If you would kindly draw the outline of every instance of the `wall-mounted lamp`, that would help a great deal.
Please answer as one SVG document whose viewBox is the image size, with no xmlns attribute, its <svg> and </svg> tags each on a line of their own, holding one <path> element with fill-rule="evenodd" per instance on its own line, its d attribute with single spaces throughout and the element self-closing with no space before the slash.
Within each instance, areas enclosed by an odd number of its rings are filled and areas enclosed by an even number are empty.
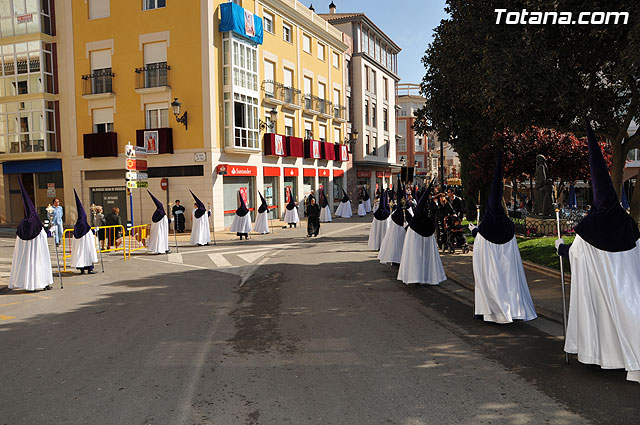
<svg viewBox="0 0 640 425">
<path fill-rule="evenodd" d="M 276 108 L 274 107 L 269 111 L 270 121 L 270 122 L 259 120 L 259 126 L 260 132 L 266 131 L 268 128 L 271 133 L 275 132 L 274 131 L 274 130 L 277 118 L 278 112 Z"/>
<path fill-rule="evenodd" d="M 187 121 L 188 123 L 187 115 L 187 111 L 184 111 L 183 116 L 179 117 L 181 110 L 181 102 L 178 101 L 178 98 L 174 98 L 174 100 L 171 104 L 173 111 L 174 114 L 178 123 L 182 123 L 185 127 L 185 130 L 188 130 L 188 128 Z"/>
<path fill-rule="evenodd" d="M 349 142 L 349 146 L 350 152 L 354 152 L 355 146 L 357 142 L 359 133 L 357 129 L 354 129 L 350 136 L 350 138 L 345 138 L 345 143 Z"/>
</svg>

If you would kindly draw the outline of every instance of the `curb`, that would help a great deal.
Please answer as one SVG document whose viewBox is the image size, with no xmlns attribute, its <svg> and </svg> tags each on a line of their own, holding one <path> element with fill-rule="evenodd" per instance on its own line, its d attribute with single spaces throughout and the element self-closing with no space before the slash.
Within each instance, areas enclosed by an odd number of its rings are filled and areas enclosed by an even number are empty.
<svg viewBox="0 0 640 425">
<path fill-rule="evenodd" d="M 530 270 L 538 272 L 544 274 L 548 276 L 553 277 L 560 279 L 561 275 L 559 271 L 549 267 L 543 266 L 526 260 L 522 260 L 524 267 Z M 565 272 L 564 275 L 566 284 L 569 284 L 571 279 L 571 275 L 569 272 Z"/>
</svg>

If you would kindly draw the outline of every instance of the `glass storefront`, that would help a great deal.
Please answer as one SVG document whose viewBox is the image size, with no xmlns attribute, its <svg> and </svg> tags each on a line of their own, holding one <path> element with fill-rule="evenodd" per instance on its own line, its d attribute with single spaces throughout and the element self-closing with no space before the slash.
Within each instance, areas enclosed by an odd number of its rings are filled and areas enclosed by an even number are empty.
<svg viewBox="0 0 640 425">
<path fill-rule="evenodd" d="M 338 205 L 341 201 L 343 196 L 343 190 L 342 192 L 343 184 L 343 176 L 339 176 L 339 177 L 334 176 L 333 181 L 333 201 L 334 205 Z"/>
<path fill-rule="evenodd" d="M 256 205 L 255 200 L 255 178 L 246 176 L 238 177 L 234 177 L 224 176 L 223 181 L 223 196 L 224 202 L 223 206 L 224 210 L 224 226 L 227 227 L 231 226 L 236 210 L 238 207 L 238 190 L 246 190 L 247 196 L 247 208 L 254 209 Z M 255 211 L 251 211 L 250 214 L 253 222 L 255 218 Z M 207 201 L 201 198 L 201 201 L 206 204 Z"/>
<path fill-rule="evenodd" d="M 289 177 L 285 176 L 284 179 L 284 186 L 285 206 L 289 201 L 288 189 L 291 189 L 295 201 L 298 201 L 297 196 L 297 177 Z"/>
<path fill-rule="evenodd" d="M 276 219 L 278 216 L 278 193 L 279 193 L 278 189 L 279 177 L 264 177 L 264 183 L 263 194 L 270 208 L 275 206 L 275 208 L 269 210 L 268 219 Z"/>
<path fill-rule="evenodd" d="M 17 223 L 24 218 L 24 212 L 18 178 L 21 178 L 27 192 L 33 201 L 41 221 L 47 219 L 46 207 L 56 198 L 60 199 L 61 205 L 65 208 L 66 206 L 64 196 L 62 171 L 54 171 L 56 172 L 30 173 L 9 174 L 9 206 L 10 214 L 8 218 L 10 222 Z"/>
</svg>

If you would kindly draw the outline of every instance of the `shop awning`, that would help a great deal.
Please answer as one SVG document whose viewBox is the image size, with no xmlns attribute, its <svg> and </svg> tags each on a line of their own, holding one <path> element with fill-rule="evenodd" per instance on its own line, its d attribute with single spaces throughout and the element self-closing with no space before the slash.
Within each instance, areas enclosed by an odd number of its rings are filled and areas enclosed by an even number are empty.
<svg viewBox="0 0 640 425">
<path fill-rule="evenodd" d="M 46 159 L 42 160 L 15 161 L 3 162 L 3 173 L 6 174 L 34 173 L 38 173 L 62 171 L 61 159 Z"/>
</svg>

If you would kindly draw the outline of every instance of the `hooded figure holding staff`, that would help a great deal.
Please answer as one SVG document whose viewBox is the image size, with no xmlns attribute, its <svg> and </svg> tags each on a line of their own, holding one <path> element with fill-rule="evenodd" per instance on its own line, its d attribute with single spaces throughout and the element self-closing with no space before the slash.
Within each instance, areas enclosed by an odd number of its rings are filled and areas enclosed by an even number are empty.
<svg viewBox="0 0 640 425">
<path fill-rule="evenodd" d="M 163 204 L 147 190 L 148 193 L 157 207 L 152 216 L 152 221 L 150 229 L 149 243 L 147 248 L 149 253 L 160 254 L 169 253 L 169 236 L 168 232 L 169 224 L 169 219 L 165 212 Z"/>
<path fill-rule="evenodd" d="M 79 269 L 83 275 L 86 270 L 88 274 L 94 274 L 94 263 L 98 262 L 96 247 L 96 239 L 93 231 L 88 223 L 86 213 L 82 204 L 74 188 L 74 190 L 78 217 L 75 226 L 74 224 L 71 263 L 71 267 Z"/>
</svg>

